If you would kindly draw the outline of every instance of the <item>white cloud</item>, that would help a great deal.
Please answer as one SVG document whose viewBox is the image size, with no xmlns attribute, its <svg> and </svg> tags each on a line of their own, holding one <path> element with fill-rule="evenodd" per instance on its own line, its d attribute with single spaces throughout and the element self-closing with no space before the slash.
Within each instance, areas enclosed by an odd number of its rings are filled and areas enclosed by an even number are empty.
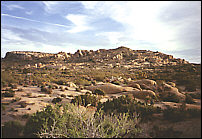
<svg viewBox="0 0 202 139">
<path fill-rule="evenodd" d="M 55 5 L 59 4 L 59 2 L 57 1 L 42 1 L 45 6 L 46 13 L 47 12 L 53 12 L 53 11 L 55 7 Z"/>
<path fill-rule="evenodd" d="M 11 41 L 9 40 L 18 41 L 22 41 L 23 39 L 18 35 L 14 33 L 10 30 L 2 28 L 2 36 L 1 40 L 6 43 L 6 42 L 8 43 Z"/>
<path fill-rule="evenodd" d="M 66 19 L 70 20 L 74 25 L 73 25 L 71 29 L 66 32 L 73 33 L 83 32 L 84 31 L 93 29 L 93 28 L 89 26 L 89 21 L 90 21 L 89 17 L 85 15 L 73 14 L 68 14 L 66 17 Z"/>
<path fill-rule="evenodd" d="M 19 9 L 23 9 L 25 8 L 19 5 L 11 4 L 12 5 L 7 5 L 3 4 L 10 10 Z"/>
<path fill-rule="evenodd" d="M 157 17 L 158 16 L 158 12 L 165 6 L 171 3 L 169 2 L 154 2 L 156 1 L 148 2 L 143 2 L 139 1 L 131 2 L 133 1 L 127 2 L 87 2 L 83 1 L 82 3 L 89 12 L 94 14 L 97 16 L 104 16 L 109 17 L 114 20 L 122 24 L 125 28 L 124 32 L 119 32 L 122 36 L 126 36 L 128 38 L 127 42 L 142 41 L 147 41 L 153 43 L 155 43 L 158 48 L 163 49 L 165 48 L 165 44 L 169 46 L 165 49 L 173 50 L 177 49 L 178 46 L 174 43 L 172 43 L 168 40 L 173 40 L 175 37 L 175 30 L 172 30 L 172 28 L 168 27 L 160 22 Z M 117 33 L 116 33 L 108 35 L 110 41 L 120 41 L 121 36 L 117 37 Z"/>
</svg>

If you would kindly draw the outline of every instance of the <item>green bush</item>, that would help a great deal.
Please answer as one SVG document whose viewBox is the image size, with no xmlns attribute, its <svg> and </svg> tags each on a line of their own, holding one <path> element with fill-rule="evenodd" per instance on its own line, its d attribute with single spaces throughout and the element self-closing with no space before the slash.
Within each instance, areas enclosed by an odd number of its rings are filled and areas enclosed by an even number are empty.
<svg viewBox="0 0 202 139">
<path fill-rule="evenodd" d="M 28 119 L 30 116 L 30 114 L 25 114 L 23 115 L 22 116 L 23 119 Z"/>
<path fill-rule="evenodd" d="M 104 97 L 105 93 L 102 89 L 97 88 L 99 89 L 95 89 L 95 91 L 93 91 L 93 94 L 98 95 L 103 95 Z"/>
<path fill-rule="evenodd" d="M 7 121 L 9 122 L 5 122 L 4 126 L 2 128 L 2 137 L 5 138 L 18 138 L 22 137 L 20 135 L 23 131 L 23 127 L 19 121 Z"/>
<path fill-rule="evenodd" d="M 47 88 L 43 86 L 41 88 L 41 92 L 44 92 L 48 94 L 52 94 L 52 89 L 51 88 Z"/>
<path fill-rule="evenodd" d="M 22 99 L 20 97 L 16 97 L 16 98 L 11 100 L 11 103 L 20 101 Z"/>
<path fill-rule="evenodd" d="M 138 102 L 132 97 L 128 95 L 126 96 L 124 95 L 117 98 L 113 98 L 113 100 L 108 100 L 102 104 L 103 103 L 98 103 L 98 108 L 97 106 L 98 111 L 100 109 L 104 110 L 105 113 L 124 113 L 128 112 L 131 116 L 134 113 L 140 114 L 141 120 L 144 120 L 144 122 L 147 118 L 147 120 L 152 119 L 152 116 L 150 116 L 154 113 L 158 113 L 161 112 L 161 109 L 153 107 L 153 105 L 147 105 L 143 103 Z"/>
<path fill-rule="evenodd" d="M 61 97 L 66 98 L 66 95 L 65 94 L 61 94 Z"/>
<path fill-rule="evenodd" d="M 2 105 L 2 110 L 5 111 L 6 107 L 5 105 Z"/>
<path fill-rule="evenodd" d="M 74 82 L 78 85 L 88 86 L 91 85 L 91 82 L 87 80 L 83 79 L 78 79 Z"/>
<path fill-rule="evenodd" d="M 12 91 L 7 91 L 1 95 L 3 96 L 1 97 L 14 97 L 15 96 L 15 92 L 11 90 Z"/>
<path fill-rule="evenodd" d="M 59 80 L 55 82 L 55 83 L 59 85 L 65 85 L 67 81 L 68 80 L 62 79 Z"/>
<path fill-rule="evenodd" d="M 189 104 L 191 104 L 195 103 L 192 97 L 188 94 L 186 94 L 185 97 L 185 102 Z"/>
<path fill-rule="evenodd" d="M 59 116 L 60 116 L 58 111 L 53 109 L 51 105 L 47 106 L 46 107 L 43 111 L 38 111 L 31 116 L 28 120 L 25 126 L 24 131 L 24 133 L 23 131 L 25 137 L 30 138 L 35 138 L 38 136 L 36 135 L 40 130 L 45 129 L 47 130 L 53 123 L 53 119 L 58 119 L 60 120 Z"/>
<path fill-rule="evenodd" d="M 201 115 L 201 110 L 199 109 L 194 108 L 188 109 L 186 109 L 186 105 L 185 104 L 181 104 L 183 105 L 177 108 L 173 108 L 169 106 L 167 106 L 167 109 L 163 110 L 163 115 L 165 119 L 169 120 L 174 122 L 181 121 L 188 118 L 200 117 Z"/>
<path fill-rule="evenodd" d="M 51 106 L 47 106 L 43 111 L 35 113 L 33 116 L 32 115 L 26 124 L 24 134 L 28 137 L 52 138 L 109 138 L 124 138 L 135 137 L 141 132 L 141 128 L 137 128 L 138 120 L 136 115 L 130 119 L 128 113 L 115 115 L 114 114 L 106 115 L 101 111 L 96 112 L 93 116 L 88 116 L 85 112 L 81 112 L 77 106 L 71 104 L 67 104 L 63 106 L 57 104 L 54 108 Z M 60 113 L 60 107 L 63 107 L 63 113 Z"/>
<path fill-rule="evenodd" d="M 15 84 L 10 84 L 10 87 L 13 89 L 17 89 L 17 85 Z"/>
<path fill-rule="evenodd" d="M 54 98 L 52 101 L 52 103 L 56 104 L 57 103 L 61 102 L 62 100 L 62 98 L 56 97 L 58 98 Z"/>
<path fill-rule="evenodd" d="M 201 93 L 199 92 L 195 93 L 188 94 L 193 98 L 196 99 L 201 99 Z"/>
<path fill-rule="evenodd" d="M 96 106 L 96 105 L 98 102 L 99 101 L 97 97 L 95 96 L 91 96 L 93 95 L 85 94 L 87 95 L 83 95 L 75 96 L 74 99 L 71 100 L 71 104 L 72 103 L 76 105 L 81 105 L 86 107 L 88 104 L 91 104 L 91 106 Z"/>
<path fill-rule="evenodd" d="M 27 105 L 27 103 L 23 102 L 18 103 L 20 104 L 21 108 L 25 108 Z"/>
</svg>

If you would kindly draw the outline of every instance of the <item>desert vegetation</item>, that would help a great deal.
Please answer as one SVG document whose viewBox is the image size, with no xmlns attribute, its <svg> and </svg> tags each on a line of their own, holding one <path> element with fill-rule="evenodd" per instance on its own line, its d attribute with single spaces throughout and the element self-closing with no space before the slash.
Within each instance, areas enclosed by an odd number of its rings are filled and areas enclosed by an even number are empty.
<svg viewBox="0 0 202 139">
<path fill-rule="evenodd" d="M 130 51 L 124 47 L 119 48 L 106 51 L 92 51 L 95 58 L 91 58 L 91 54 L 86 54 L 78 57 L 78 51 L 68 59 L 59 60 L 52 57 L 48 58 L 15 61 L 11 59 L 2 59 L 1 81 L 2 109 L 2 133 L 4 138 L 15 137 L 23 138 L 26 137 L 67 138 L 71 137 L 80 138 L 92 137 L 105 138 L 124 138 L 149 137 L 153 138 L 158 137 L 187 137 L 188 132 L 191 137 L 200 137 L 199 125 L 201 118 L 201 100 L 201 64 L 193 64 L 159 53 L 154 53 L 150 51 Z M 161 58 L 162 62 L 158 62 L 153 58 L 157 54 L 168 59 Z M 140 63 L 136 57 L 138 53 L 140 56 Z M 162 61 L 169 61 L 163 65 Z M 150 65 L 143 64 L 150 61 Z M 36 63 L 42 66 L 35 67 Z M 123 58 L 119 55 L 123 52 Z M 106 54 L 109 55 L 107 59 Z M 190 122 L 193 124 L 191 127 Z M 152 57 L 154 61 L 151 61 Z"/>
</svg>

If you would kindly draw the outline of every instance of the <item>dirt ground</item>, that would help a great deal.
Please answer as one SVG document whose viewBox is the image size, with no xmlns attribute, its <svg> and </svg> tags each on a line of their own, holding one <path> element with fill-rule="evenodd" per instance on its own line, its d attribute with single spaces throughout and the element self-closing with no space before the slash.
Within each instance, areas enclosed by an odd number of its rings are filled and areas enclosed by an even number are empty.
<svg viewBox="0 0 202 139">
<path fill-rule="evenodd" d="M 27 86 L 29 87 L 18 86 L 18 89 L 22 87 L 22 91 L 17 91 L 17 88 L 16 90 L 15 97 L 12 97 L 11 98 L 7 97 L 2 99 L 2 103 L 6 103 L 8 105 L 5 105 L 6 109 L 1 113 L 1 126 L 5 122 L 12 120 L 19 120 L 24 124 L 26 123 L 26 119 L 21 117 L 23 116 L 22 115 L 35 113 L 37 111 L 41 111 L 47 105 L 52 104 L 52 100 L 56 97 L 61 96 L 61 94 L 65 94 L 66 96 L 67 97 L 62 99 L 62 103 L 70 102 L 73 97 L 78 95 L 85 94 L 85 92 L 90 91 L 88 90 L 81 90 L 80 92 L 76 91 L 76 88 L 70 87 L 68 87 L 68 90 L 62 91 L 60 90 L 62 89 L 54 89 L 52 94 L 46 94 L 40 91 L 41 90 L 39 87 L 35 86 Z M 163 108 L 161 109 L 165 109 L 167 104 L 168 105 L 172 107 L 177 107 L 182 104 L 178 103 L 170 102 L 155 102 L 154 106 L 157 107 L 157 106 Z M 116 98 L 122 95 L 126 95 L 127 93 L 125 92 L 121 92 L 123 93 L 112 94 L 108 94 L 101 99 L 101 102 L 105 102 L 109 99 Z M 199 99 L 194 99 L 196 103 L 197 104 L 187 104 L 185 105 L 189 108 L 196 108 L 201 109 L 201 100 Z M 21 108 L 19 102 L 23 102 L 24 101 L 29 104 L 24 108 Z M 16 98 L 16 97 L 20 97 L 21 99 L 20 101 L 11 103 L 12 99 Z M 31 96 L 27 96 L 28 93 Z M 138 100 L 143 102 L 145 102 L 142 100 Z M 64 85 L 60 85 L 58 86 L 62 86 Z M 63 86 L 66 87 L 68 86 Z"/>
<path fill-rule="evenodd" d="M 41 111 L 47 105 L 52 104 L 53 97 L 54 98 L 58 96 L 61 96 L 61 94 L 65 94 L 67 97 L 62 100 L 63 103 L 68 102 L 69 102 L 74 98 L 70 96 L 75 96 L 83 94 L 88 90 L 81 90 L 81 92 L 76 91 L 76 89 L 74 88 L 68 87 L 68 90 L 62 91 L 59 90 L 61 89 L 54 89 L 52 94 L 46 94 L 40 91 L 40 88 L 36 86 L 22 87 L 24 86 L 18 86 L 18 90 L 20 88 L 22 88 L 22 91 L 16 91 L 15 96 L 15 97 L 6 97 L 1 100 L 2 102 L 7 104 L 9 105 L 5 105 L 6 108 L 3 112 L 2 110 L 1 121 L 2 126 L 3 124 L 3 123 L 10 120 L 14 120 L 18 119 L 19 120 L 24 124 L 25 124 L 26 119 L 22 119 L 21 116 L 25 114 L 31 114 L 36 112 L 37 111 Z M 24 101 L 29 104 L 24 108 L 21 108 L 19 102 L 23 102 Z M 21 99 L 20 101 L 11 103 L 11 100 L 16 98 L 16 97 L 20 97 Z M 29 93 L 31 93 L 30 97 L 26 95 Z"/>
</svg>

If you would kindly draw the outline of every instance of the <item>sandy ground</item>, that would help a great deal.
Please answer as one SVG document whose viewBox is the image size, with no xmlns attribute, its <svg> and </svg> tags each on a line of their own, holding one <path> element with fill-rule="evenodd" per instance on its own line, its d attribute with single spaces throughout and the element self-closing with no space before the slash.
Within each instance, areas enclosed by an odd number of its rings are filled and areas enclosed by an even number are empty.
<svg viewBox="0 0 202 139">
<path fill-rule="evenodd" d="M 7 98 L 9 97 L 1 99 L 2 103 L 7 103 L 6 108 L 2 113 L 1 117 L 2 123 L 1 121 L 2 126 L 4 122 L 11 120 L 20 120 L 24 125 L 26 121 L 25 117 L 23 120 L 22 115 L 35 113 L 37 111 L 41 111 L 47 105 L 52 104 L 53 97 L 54 98 L 61 96 L 61 94 L 65 94 L 67 97 L 62 99 L 62 103 L 65 103 L 70 102 L 73 97 L 78 95 L 85 94 L 85 92 L 90 91 L 88 90 L 81 90 L 81 92 L 77 92 L 75 88 L 68 87 L 68 90 L 62 91 L 59 89 L 54 89 L 52 94 L 46 94 L 42 92 L 40 92 L 40 88 L 36 86 L 30 86 L 28 87 L 18 86 L 18 89 L 22 87 L 23 91 L 16 91 L 15 96 L 15 97 Z M 167 104 L 168 105 L 172 107 L 177 107 L 182 104 L 178 103 L 170 102 L 155 102 L 154 106 L 157 107 L 157 106 L 163 108 L 161 109 L 165 109 Z M 105 102 L 109 99 L 116 98 L 122 95 L 126 95 L 128 93 L 126 92 L 121 92 L 123 93 L 112 94 L 108 94 L 101 99 L 101 102 Z M 197 104 L 187 104 L 185 105 L 189 108 L 194 108 L 201 109 L 201 100 L 199 99 L 194 99 L 196 103 Z M 25 108 L 21 108 L 21 107 L 19 103 L 24 101 L 28 103 L 29 103 Z M 16 97 L 20 97 L 21 99 L 20 101 L 16 102 L 10 103 L 12 99 L 16 98 Z M 31 96 L 27 96 L 28 93 L 31 93 Z M 145 101 L 137 99 L 140 101 L 143 102 Z M 64 85 L 60 85 L 58 86 L 62 86 Z M 68 86 L 63 86 L 66 87 Z"/>
<path fill-rule="evenodd" d="M 81 92 L 77 92 L 75 89 L 75 88 L 68 87 L 68 90 L 62 91 L 59 90 L 61 89 L 54 89 L 52 94 L 46 94 L 42 92 L 40 92 L 40 88 L 36 86 L 22 87 L 24 86 L 18 86 L 18 88 L 22 88 L 24 90 L 22 91 L 16 91 L 15 96 L 10 98 L 8 97 L 1 99 L 2 103 L 7 103 L 5 111 L 2 111 L 2 113 L 1 120 L 2 120 L 1 124 L 2 124 L 7 121 L 12 120 L 19 120 L 23 122 L 21 123 L 25 123 L 26 119 L 22 119 L 21 116 L 25 114 L 31 114 L 36 112 L 37 111 L 41 111 L 47 105 L 51 104 L 52 99 L 58 96 L 61 96 L 61 94 L 65 94 L 67 97 L 62 100 L 63 103 L 68 102 L 69 102 L 74 98 L 68 95 L 77 96 L 77 95 L 86 94 L 84 93 L 88 90 L 82 90 Z M 19 102 L 23 102 L 24 101 L 28 103 L 28 104 L 25 108 L 21 108 Z M 16 99 L 14 98 L 19 97 L 22 99 L 20 101 L 16 102 L 10 103 L 12 99 Z M 31 93 L 31 96 L 27 96 L 28 93 Z M 27 110 L 30 108 L 32 110 Z M 11 110 L 12 108 L 13 110 L 13 111 Z"/>
</svg>

